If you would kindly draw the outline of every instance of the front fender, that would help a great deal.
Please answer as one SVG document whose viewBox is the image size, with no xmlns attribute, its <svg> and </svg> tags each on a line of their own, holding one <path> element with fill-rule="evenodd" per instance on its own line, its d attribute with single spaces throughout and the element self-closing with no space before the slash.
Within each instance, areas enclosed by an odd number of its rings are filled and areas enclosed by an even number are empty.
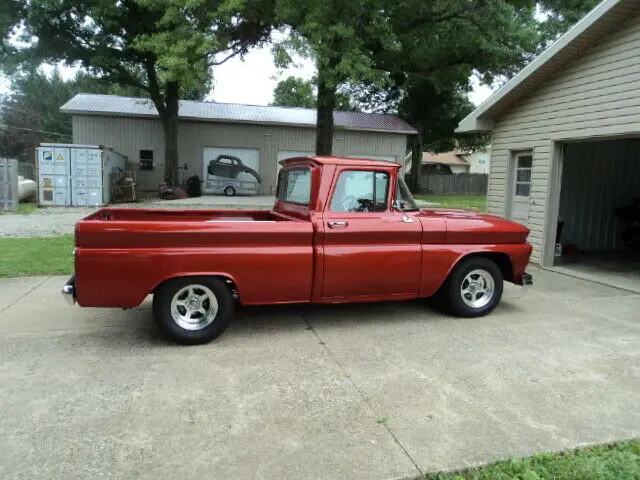
<svg viewBox="0 0 640 480">
<path fill-rule="evenodd" d="M 428 297 L 434 295 L 446 280 L 455 266 L 463 259 L 471 255 L 492 255 L 497 253 L 506 255 L 510 259 L 512 273 L 511 278 L 505 275 L 505 279 L 518 283 L 524 273 L 530 257 L 532 249 L 531 245 L 523 243 L 521 244 L 462 245 L 422 245 L 422 271 L 418 295 L 422 297 Z"/>
</svg>

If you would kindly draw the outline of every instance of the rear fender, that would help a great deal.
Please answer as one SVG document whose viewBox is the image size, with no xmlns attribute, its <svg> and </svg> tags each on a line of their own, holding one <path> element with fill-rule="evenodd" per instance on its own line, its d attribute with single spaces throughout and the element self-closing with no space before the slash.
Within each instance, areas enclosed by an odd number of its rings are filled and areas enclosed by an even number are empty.
<svg viewBox="0 0 640 480">
<path fill-rule="evenodd" d="M 219 278 L 225 281 L 239 299 L 239 291 L 237 283 L 233 276 L 227 273 L 219 272 L 202 272 L 198 273 L 191 272 L 187 273 L 178 273 L 168 276 L 157 283 L 150 293 L 154 294 L 163 285 L 172 280 L 189 277 L 214 277 Z"/>
</svg>

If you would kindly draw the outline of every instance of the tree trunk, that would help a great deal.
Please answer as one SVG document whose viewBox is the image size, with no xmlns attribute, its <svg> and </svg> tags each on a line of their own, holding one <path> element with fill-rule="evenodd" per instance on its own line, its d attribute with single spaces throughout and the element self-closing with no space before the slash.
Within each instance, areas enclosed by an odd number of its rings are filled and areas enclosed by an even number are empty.
<svg viewBox="0 0 640 480">
<path fill-rule="evenodd" d="M 333 115 L 336 105 L 336 96 L 337 88 L 332 82 L 328 82 L 326 75 L 319 65 L 318 70 L 318 85 L 317 110 L 316 154 L 321 155 L 328 156 L 332 155 L 332 150 L 334 123 Z"/>
<path fill-rule="evenodd" d="M 178 122 L 179 94 L 179 85 L 175 82 L 168 82 L 166 88 L 166 110 L 165 115 L 161 117 L 163 125 L 165 145 L 165 171 L 164 178 L 166 182 L 174 185 L 178 184 Z"/>
<path fill-rule="evenodd" d="M 420 181 L 422 166 L 422 157 L 423 153 L 422 148 L 422 127 L 419 123 L 416 128 L 418 133 L 414 138 L 412 149 L 411 169 L 409 179 L 409 188 L 414 193 L 419 193 L 420 189 Z"/>
</svg>

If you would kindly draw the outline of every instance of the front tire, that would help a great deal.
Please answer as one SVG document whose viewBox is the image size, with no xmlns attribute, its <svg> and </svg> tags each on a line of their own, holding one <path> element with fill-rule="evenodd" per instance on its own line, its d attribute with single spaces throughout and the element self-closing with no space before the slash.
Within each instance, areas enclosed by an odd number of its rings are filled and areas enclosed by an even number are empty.
<svg viewBox="0 0 640 480">
<path fill-rule="evenodd" d="M 443 287 L 443 296 L 448 308 L 453 314 L 463 317 L 478 317 L 492 312 L 500 301 L 503 291 L 503 275 L 496 263 L 489 259 L 482 257 L 469 257 L 468 259 L 464 259 L 454 268 Z"/>
<path fill-rule="evenodd" d="M 201 344 L 209 342 L 223 333 L 229 324 L 233 315 L 234 307 L 234 300 L 231 292 L 224 281 L 218 278 L 210 277 L 184 277 L 168 281 L 158 288 L 154 294 L 153 309 L 154 319 L 161 329 L 173 340 L 182 344 Z"/>
<path fill-rule="evenodd" d="M 234 187 L 232 186 L 226 186 L 223 191 L 225 196 L 234 196 L 236 195 L 236 191 Z"/>
</svg>

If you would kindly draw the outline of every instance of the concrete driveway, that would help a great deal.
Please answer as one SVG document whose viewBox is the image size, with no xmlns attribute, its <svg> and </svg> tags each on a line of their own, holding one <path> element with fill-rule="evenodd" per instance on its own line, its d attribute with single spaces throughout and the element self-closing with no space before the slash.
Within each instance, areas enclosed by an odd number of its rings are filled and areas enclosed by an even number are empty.
<svg viewBox="0 0 640 480">
<path fill-rule="evenodd" d="M 488 318 L 459 320 L 437 313 L 423 302 L 315 307 L 244 308 L 228 331 L 212 344 L 189 348 L 172 345 L 160 337 L 152 322 L 149 302 L 134 311 L 83 309 L 64 305 L 58 293 L 64 278 L 0 279 L 0 478 L 84 479 L 88 478 L 271 479 L 386 479 L 417 476 L 421 471 L 457 468 L 506 457 L 640 436 L 640 295 L 532 268 L 537 286 L 526 291 L 508 284 L 502 305 Z"/>
</svg>

